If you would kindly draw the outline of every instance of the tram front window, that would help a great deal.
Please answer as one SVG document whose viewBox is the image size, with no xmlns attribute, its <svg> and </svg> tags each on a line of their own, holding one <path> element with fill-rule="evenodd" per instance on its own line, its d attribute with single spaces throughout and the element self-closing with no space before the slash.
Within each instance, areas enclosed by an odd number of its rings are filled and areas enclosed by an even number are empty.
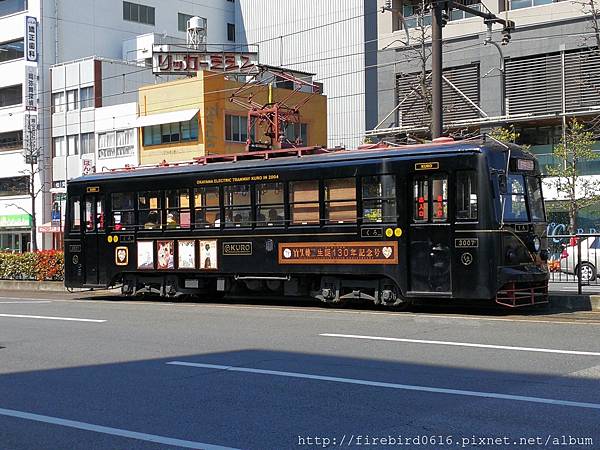
<svg viewBox="0 0 600 450">
<path fill-rule="evenodd" d="M 528 221 L 528 212 L 527 214 L 525 183 L 523 175 L 513 174 L 509 174 L 506 183 L 506 192 L 504 195 L 504 214 L 503 216 L 505 221 L 513 221 L 524 222 Z"/>
<path fill-rule="evenodd" d="M 545 221 L 545 216 L 544 209 L 540 179 L 532 176 L 526 177 L 528 199 L 529 197 L 529 205 L 531 217 L 531 221 Z"/>
</svg>

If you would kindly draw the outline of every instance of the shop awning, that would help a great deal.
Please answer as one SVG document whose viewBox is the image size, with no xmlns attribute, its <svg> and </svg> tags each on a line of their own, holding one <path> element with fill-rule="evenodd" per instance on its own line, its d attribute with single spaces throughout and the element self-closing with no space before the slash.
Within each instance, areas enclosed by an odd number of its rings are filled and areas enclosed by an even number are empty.
<svg viewBox="0 0 600 450">
<path fill-rule="evenodd" d="M 195 108 L 193 109 L 189 109 L 149 115 L 143 116 L 139 116 L 135 124 L 139 127 L 143 127 L 155 125 L 179 122 L 189 121 L 199 112 L 199 108 Z"/>
</svg>

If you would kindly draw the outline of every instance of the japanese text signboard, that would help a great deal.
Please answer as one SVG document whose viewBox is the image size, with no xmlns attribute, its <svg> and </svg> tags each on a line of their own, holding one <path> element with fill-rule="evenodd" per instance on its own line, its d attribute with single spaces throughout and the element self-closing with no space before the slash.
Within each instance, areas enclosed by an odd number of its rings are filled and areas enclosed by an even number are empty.
<svg viewBox="0 0 600 450">
<path fill-rule="evenodd" d="M 279 264 L 348 264 L 352 265 L 369 264 L 398 264 L 398 243 L 394 241 L 382 242 L 345 242 L 333 243 L 323 242 L 283 243 L 279 244 L 279 251 L 278 258 Z"/>
</svg>

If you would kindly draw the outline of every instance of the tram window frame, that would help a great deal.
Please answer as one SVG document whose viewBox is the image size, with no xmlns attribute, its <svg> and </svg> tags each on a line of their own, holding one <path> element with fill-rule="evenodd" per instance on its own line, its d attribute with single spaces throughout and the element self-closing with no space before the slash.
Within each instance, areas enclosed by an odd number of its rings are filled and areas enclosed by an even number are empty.
<svg viewBox="0 0 600 450">
<path fill-rule="evenodd" d="M 136 226 L 135 215 L 135 205 L 136 197 L 133 192 L 116 192 L 111 194 L 111 205 L 112 227 L 114 231 L 125 231 Z M 121 203 L 117 203 L 116 196 L 130 197 L 130 208 L 124 207 L 127 205 L 120 200 Z M 119 215 L 119 222 L 117 222 L 117 215 Z M 129 220 L 124 220 L 125 217 L 129 217 Z"/>
<path fill-rule="evenodd" d="M 292 226 L 319 226 L 321 222 L 320 191 L 320 184 L 319 180 L 310 179 L 308 180 L 293 180 L 288 183 L 289 201 L 289 224 Z M 305 195 L 306 191 L 317 196 L 308 200 L 296 200 L 296 195 L 299 194 Z M 317 218 L 309 220 L 295 220 L 295 216 L 303 214 L 309 217 L 314 214 Z M 310 185 L 310 189 L 297 189 L 297 187 L 305 187 Z M 301 211 L 306 208 L 310 208 L 310 211 Z"/>
<path fill-rule="evenodd" d="M 425 176 L 415 177 L 412 184 L 413 221 L 415 223 L 429 223 L 431 215 L 430 208 L 431 210 L 430 191 L 430 178 Z M 421 209 L 417 206 L 421 204 L 425 205 L 423 217 L 420 217 L 418 213 Z M 417 183 L 425 183 L 425 187 L 418 187 Z"/>
<path fill-rule="evenodd" d="M 479 218 L 479 193 L 477 181 L 477 173 L 473 170 L 462 170 L 456 172 L 455 199 L 455 220 L 458 222 L 478 222 Z M 464 189 L 465 187 L 464 181 L 468 181 L 468 192 Z M 462 215 L 466 212 L 466 216 Z"/>
<path fill-rule="evenodd" d="M 105 209 L 104 199 L 105 198 L 93 195 L 88 195 L 84 197 L 84 211 L 85 233 L 93 233 L 105 231 L 105 217 L 104 213 Z"/>
<path fill-rule="evenodd" d="M 324 194 L 323 202 L 324 208 L 324 222 L 328 225 L 337 225 L 356 224 L 358 219 L 357 206 L 358 202 L 357 197 L 357 185 L 355 177 L 345 177 L 343 178 L 334 178 L 324 180 L 323 192 Z M 353 198 L 347 197 L 335 198 L 331 199 L 332 184 L 342 182 L 345 181 L 350 181 L 352 185 Z M 337 211 L 332 211 L 332 207 L 336 206 L 341 207 L 348 206 L 348 212 L 352 214 L 353 212 L 353 217 L 351 217 L 347 220 L 332 220 L 330 217 L 331 213 Z M 342 191 L 348 190 L 351 188 L 342 186 L 338 188 Z"/>
<path fill-rule="evenodd" d="M 155 190 L 153 191 L 139 191 L 137 194 L 138 224 L 139 228 L 145 230 L 161 230 L 163 222 L 162 213 L 162 191 Z M 148 221 L 149 217 L 152 212 L 154 212 L 159 222 L 154 222 Z M 142 206 L 141 199 L 143 196 L 149 200 L 147 208 Z M 157 202 L 156 207 L 153 208 L 150 202 L 152 198 L 156 198 Z"/>
<path fill-rule="evenodd" d="M 236 227 L 237 228 L 248 228 L 252 226 L 253 222 L 253 208 L 252 204 L 253 188 L 251 184 L 237 184 L 233 185 L 224 186 L 223 195 L 224 226 L 228 228 Z M 235 190 L 243 187 L 247 192 L 248 203 L 237 204 L 232 200 L 236 197 L 229 197 L 230 194 L 240 194 L 242 190 L 237 191 Z M 240 215 L 239 222 L 236 222 L 238 215 Z M 245 221 L 243 213 L 244 214 L 247 214 Z"/>
<path fill-rule="evenodd" d="M 503 215 L 504 221 L 515 222 L 530 222 L 530 216 L 526 183 L 524 175 L 519 173 L 509 173 L 506 179 L 506 192 L 502 194 L 504 195 L 503 208 Z M 522 197 L 522 206 L 524 206 L 524 217 L 518 217 L 513 214 L 514 210 L 513 207 L 515 203 L 513 197 Z M 513 184 L 511 180 L 521 179 L 522 192 L 513 192 Z M 508 211 L 507 207 L 510 202 L 510 208 L 511 216 L 506 215 Z"/>
<path fill-rule="evenodd" d="M 81 199 L 79 196 L 71 197 L 70 212 L 70 221 L 71 219 L 70 230 L 72 232 L 81 232 L 82 227 L 81 226 L 81 210 L 82 212 L 81 203 Z"/>
<path fill-rule="evenodd" d="M 285 183 L 281 182 L 271 182 L 269 183 L 259 183 L 255 184 L 255 198 L 256 224 L 257 227 L 262 227 L 285 226 Z M 264 195 L 261 190 L 266 186 L 272 187 L 271 191 L 278 191 L 280 197 L 278 202 L 265 203 L 261 201 L 261 196 Z M 269 212 L 266 214 L 263 213 L 263 209 Z M 278 184 L 278 188 L 273 188 Z"/>
<path fill-rule="evenodd" d="M 528 207 L 529 205 L 529 213 L 532 222 L 542 222 L 546 221 L 546 213 L 543 198 L 542 184 L 540 178 L 532 175 L 526 175 L 525 179 Z"/>
<path fill-rule="evenodd" d="M 187 229 L 191 228 L 191 203 L 190 192 L 188 188 L 180 188 L 178 189 L 170 189 L 165 191 L 165 219 L 164 226 L 168 229 Z M 187 214 L 187 220 L 184 225 L 183 217 Z M 183 204 L 186 197 L 187 197 L 187 206 Z"/>
<path fill-rule="evenodd" d="M 361 219 L 363 223 L 393 223 L 397 222 L 398 217 L 397 184 L 396 176 L 393 174 L 384 174 L 380 175 L 372 175 L 361 177 L 361 194 L 362 212 Z M 378 180 L 379 187 L 381 194 L 376 197 L 365 195 L 365 187 L 369 185 L 368 179 L 374 180 Z M 379 219 L 373 220 L 367 218 L 367 210 L 380 210 Z M 384 185 L 393 187 L 392 191 L 384 194 Z M 388 203 L 388 210 L 393 211 L 393 215 L 385 215 L 386 208 L 384 204 Z M 384 184 L 383 181 L 384 177 L 391 180 Z"/>
<path fill-rule="evenodd" d="M 434 223 L 441 223 L 448 222 L 449 217 L 448 210 L 449 184 L 449 177 L 446 175 L 435 175 L 431 177 L 431 190 L 430 194 L 432 211 L 431 220 Z M 434 193 L 435 185 L 437 181 L 442 181 L 443 184 L 441 200 L 439 200 L 440 196 Z M 441 203 L 442 205 L 441 211 L 443 215 L 438 215 L 439 210 L 435 205 Z"/>
<path fill-rule="evenodd" d="M 194 228 L 198 229 L 215 228 L 220 228 L 224 222 L 221 218 L 221 208 L 222 194 L 219 186 L 205 186 L 194 189 Z M 206 193 L 209 191 L 216 192 L 217 196 L 217 200 L 216 205 L 209 205 L 206 201 Z M 210 222 L 206 219 L 210 214 L 214 214 L 214 221 Z"/>
</svg>

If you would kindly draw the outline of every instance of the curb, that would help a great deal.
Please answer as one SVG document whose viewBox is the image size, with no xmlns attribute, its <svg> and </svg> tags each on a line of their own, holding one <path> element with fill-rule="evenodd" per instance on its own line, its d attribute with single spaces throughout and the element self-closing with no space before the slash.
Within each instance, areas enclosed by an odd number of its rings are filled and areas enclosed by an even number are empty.
<svg viewBox="0 0 600 450">
<path fill-rule="evenodd" d="M 65 287 L 62 281 L 44 281 L 42 282 L 38 281 L 16 280 L 0 280 L 0 290 L 25 291 L 39 291 L 62 292 L 68 292 Z"/>
<path fill-rule="evenodd" d="M 563 294 L 549 294 L 550 309 L 557 311 L 600 311 L 600 295 L 585 295 Z"/>
</svg>

